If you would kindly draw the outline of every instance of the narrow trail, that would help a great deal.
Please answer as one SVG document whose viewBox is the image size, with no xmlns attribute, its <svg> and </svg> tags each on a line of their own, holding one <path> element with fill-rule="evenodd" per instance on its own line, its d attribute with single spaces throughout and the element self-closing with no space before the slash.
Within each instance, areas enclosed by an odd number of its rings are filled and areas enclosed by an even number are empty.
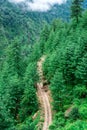
<svg viewBox="0 0 87 130">
<path fill-rule="evenodd" d="M 37 66 L 38 64 L 38 71 L 40 79 L 40 83 L 37 83 L 38 94 L 39 96 L 40 103 L 42 108 L 44 121 L 42 130 L 48 130 L 50 123 L 51 125 L 52 119 L 52 115 L 50 102 L 49 97 L 49 95 L 47 91 L 48 86 L 46 85 L 45 87 L 44 82 L 45 82 L 44 79 L 42 67 L 42 65 L 45 59 L 45 56 L 44 56 L 39 60 Z"/>
</svg>

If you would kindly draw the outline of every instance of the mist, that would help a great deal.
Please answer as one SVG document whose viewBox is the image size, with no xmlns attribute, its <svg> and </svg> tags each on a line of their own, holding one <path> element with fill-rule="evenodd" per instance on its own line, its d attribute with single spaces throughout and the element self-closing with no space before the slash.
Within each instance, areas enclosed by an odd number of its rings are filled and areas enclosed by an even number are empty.
<svg viewBox="0 0 87 130">
<path fill-rule="evenodd" d="M 34 11 L 44 11 L 42 12 L 50 10 L 53 5 L 57 4 L 61 4 L 67 1 L 65 0 L 31 0 L 33 1 L 25 0 L 9 0 L 9 1 L 14 3 L 17 4 L 21 3 L 21 2 L 25 4 L 26 4 L 27 9 Z"/>
</svg>

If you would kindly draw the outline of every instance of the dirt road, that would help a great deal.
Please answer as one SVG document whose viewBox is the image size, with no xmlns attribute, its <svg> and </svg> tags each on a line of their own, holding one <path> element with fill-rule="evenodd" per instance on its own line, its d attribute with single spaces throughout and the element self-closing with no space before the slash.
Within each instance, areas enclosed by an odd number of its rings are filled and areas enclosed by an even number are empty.
<svg viewBox="0 0 87 130">
<path fill-rule="evenodd" d="M 40 79 L 40 83 L 37 84 L 39 98 L 41 105 L 42 108 L 44 121 L 42 130 L 48 130 L 50 123 L 51 125 L 52 119 L 52 115 L 51 108 L 50 104 L 49 97 L 47 90 L 46 90 L 48 86 L 45 86 L 44 83 L 44 79 L 42 67 L 42 63 L 44 62 L 45 58 L 45 56 L 43 56 L 38 63 L 38 71 Z"/>
</svg>

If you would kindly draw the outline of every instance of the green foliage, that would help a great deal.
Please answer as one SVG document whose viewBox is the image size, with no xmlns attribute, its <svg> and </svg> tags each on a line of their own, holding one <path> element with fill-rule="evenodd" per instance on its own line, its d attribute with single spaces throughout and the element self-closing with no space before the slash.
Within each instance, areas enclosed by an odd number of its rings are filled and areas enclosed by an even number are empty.
<svg viewBox="0 0 87 130">
<path fill-rule="evenodd" d="M 71 12 L 71 17 L 76 19 L 77 24 L 80 16 L 81 18 L 82 13 L 81 2 L 85 1 L 83 0 L 73 0 L 71 8 L 72 14 Z"/>
<path fill-rule="evenodd" d="M 34 114 L 38 109 L 38 103 L 36 95 L 36 89 L 35 88 L 37 80 L 38 80 L 37 69 L 36 63 L 30 63 L 27 68 L 26 71 L 24 79 L 24 86 L 25 84 L 24 88 L 25 86 L 23 97 L 22 95 L 21 106 L 20 113 L 19 114 L 22 121 L 24 121 L 27 117 L 28 116 Z"/>
<path fill-rule="evenodd" d="M 59 113 L 62 112 L 64 116 L 60 115 L 57 119 L 55 115 L 55 119 L 54 117 L 53 123 L 50 127 L 51 130 L 68 130 L 68 129 L 72 130 L 76 129 L 80 130 L 80 128 L 85 129 L 86 129 L 86 116 L 84 115 L 87 115 L 86 110 L 86 103 L 83 101 L 86 101 L 87 95 L 87 47 L 87 34 L 85 21 L 87 16 L 85 12 L 79 20 L 79 15 L 78 18 L 79 22 L 76 27 L 73 21 L 71 23 L 65 24 L 67 23 L 58 22 L 58 26 L 55 21 L 51 27 L 50 33 L 47 41 L 45 44 L 45 49 L 46 59 L 43 65 L 44 74 L 47 80 L 50 85 L 50 89 L 52 94 L 53 100 L 53 107 L 55 111 Z M 84 123 L 82 126 L 79 122 L 79 120 Z M 67 111 L 68 116 L 67 118 L 65 114 Z M 70 105 L 74 107 L 71 109 Z M 56 25 L 56 30 L 55 28 Z"/>
<path fill-rule="evenodd" d="M 64 100 L 65 87 L 63 83 L 63 78 L 61 73 L 57 71 L 53 78 L 51 82 L 51 86 L 50 86 L 52 93 L 54 101 L 53 103 L 54 105 L 54 109 L 57 110 L 61 110 L 62 108 L 62 107 Z M 55 92 L 56 92 L 56 93 L 55 94 Z"/>
<path fill-rule="evenodd" d="M 87 77 L 86 79 L 87 75 L 87 55 L 86 51 L 79 63 L 77 67 L 77 70 L 76 75 L 79 80 L 79 76 L 81 81 L 81 82 L 85 84 L 87 84 Z"/>
<path fill-rule="evenodd" d="M 11 128 L 15 125 L 14 124 L 12 117 L 10 115 L 9 111 L 6 110 L 6 108 L 5 103 L 4 105 L 1 98 L 1 94 L 0 97 L 0 129 L 4 130 L 9 129 L 10 126 Z M 12 128 L 12 130 L 13 130 L 13 129 Z"/>
<path fill-rule="evenodd" d="M 21 121 L 22 122 L 26 120 L 27 117 L 30 116 L 35 113 L 38 109 L 38 104 L 36 94 L 36 88 L 35 90 L 36 83 L 38 79 L 37 68 L 37 64 L 36 64 L 34 59 L 38 60 L 37 59 L 32 57 L 32 61 L 29 60 L 29 64 L 26 69 L 25 66 L 26 68 L 25 62 L 26 61 L 22 60 L 22 56 L 20 43 L 17 38 L 6 48 L 6 55 L 5 60 L 2 67 L 3 68 L 1 72 L 0 83 L 0 99 L 2 103 L 1 106 L 0 128 L 4 130 L 5 129 L 12 130 L 16 128 L 17 123 Z M 25 121 L 24 125 L 27 127 L 30 125 L 27 126 Z M 33 130 L 35 126 L 32 125 L 31 130 L 33 127 Z M 37 54 L 36 51 L 35 54 Z M 26 73 L 25 71 L 26 70 Z M 33 121 L 32 122 L 33 124 Z"/>
<path fill-rule="evenodd" d="M 79 106 L 79 111 L 80 117 L 82 120 L 86 120 L 87 118 L 87 103 L 86 105 L 87 102 L 83 103 Z"/>
<path fill-rule="evenodd" d="M 87 89 L 86 86 L 85 86 L 77 85 L 79 86 L 75 86 L 74 91 L 74 97 L 75 97 L 80 99 L 81 98 L 86 98 L 87 93 Z"/>
<path fill-rule="evenodd" d="M 77 120 L 79 117 L 79 111 L 77 107 L 73 107 L 70 113 L 69 114 L 69 118 L 72 120 Z"/>
<path fill-rule="evenodd" d="M 87 23 L 86 25 L 87 17 L 87 11 L 85 11 L 83 15 L 82 24 L 83 28 L 87 29 Z"/>
<path fill-rule="evenodd" d="M 32 62 L 30 63 L 29 63 L 26 69 L 24 80 L 26 86 L 28 87 L 28 83 L 31 79 L 33 83 L 33 86 L 38 80 L 37 66 L 37 63 L 36 62 Z"/>
<path fill-rule="evenodd" d="M 55 115 L 53 123 L 50 127 L 51 130 L 78 130 L 83 129 L 81 130 L 87 129 L 86 114 L 87 116 L 87 105 L 86 101 L 87 95 L 87 51 L 87 11 L 82 15 L 81 6 L 81 2 L 74 0 L 72 7 L 72 17 L 76 19 L 77 24 L 73 21 L 69 22 L 71 23 L 66 23 L 61 20 L 54 20 L 51 26 L 46 25 L 41 33 L 40 40 L 38 40 L 38 36 L 44 24 L 44 20 L 49 22 L 56 17 L 62 17 L 68 20 L 69 13 L 66 11 L 69 10 L 68 4 L 69 6 L 70 4 L 69 0 L 64 6 L 64 4 L 56 6 L 56 4 L 50 11 L 46 13 L 40 12 L 28 12 L 20 9 L 19 5 L 17 6 L 10 3 L 6 0 L 1 0 L 0 3 L 0 50 L 0 109 L 0 129 L 3 130 L 36 130 L 39 119 L 32 119 L 33 115 L 37 112 L 38 108 L 38 101 L 36 93 L 36 86 L 38 81 L 37 66 L 37 62 L 40 57 L 44 54 L 46 55 L 46 59 L 43 65 L 44 74 L 47 80 L 50 85 L 50 89 L 52 93 L 53 101 L 53 107 L 55 111 L 56 115 Z M 75 106 L 70 113 L 69 117 L 67 119 L 64 113 L 68 110 L 71 105 Z M 38 42 L 34 46 L 30 44 L 35 42 Z M 54 16 L 52 10 L 55 10 Z M 83 17 L 79 18 L 81 16 Z"/>
<path fill-rule="evenodd" d="M 65 125 L 66 119 L 65 121 L 63 112 L 60 112 L 56 114 L 54 120 L 53 119 L 53 124 L 48 128 L 51 130 L 55 130 L 56 128 L 60 128 L 60 129 Z"/>
<path fill-rule="evenodd" d="M 36 92 L 32 84 L 34 83 L 30 82 L 28 84 L 29 88 L 26 88 L 24 92 L 23 98 L 21 102 L 21 108 L 22 106 L 20 113 L 21 120 L 24 120 L 27 116 L 32 114 L 36 112 L 38 109 L 38 105 L 36 96 Z M 25 106 L 26 106 L 26 107 L 25 108 Z"/>
<path fill-rule="evenodd" d="M 51 49 L 52 45 L 54 36 L 54 31 L 52 29 L 49 35 L 49 38 L 45 46 L 45 50 L 49 50 L 50 47 L 50 51 L 52 51 L 52 47 Z"/>
<path fill-rule="evenodd" d="M 18 124 L 16 128 L 16 130 L 37 130 L 37 124 L 39 120 L 38 116 L 34 121 L 31 117 L 27 118 L 22 124 Z"/>
<path fill-rule="evenodd" d="M 51 58 L 49 54 L 45 61 L 43 65 L 44 73 L 46 75 L 46 79 L 50 82 L 52 77 L 53 77 L 55 73 L 57 68 L 58 68 L 58 62 L 59 54 L 57 58 L 55 58 L 57 53 L 55 52 L 54 51 L 51 55 Z"/>
<path fill-rule="evenodd" d="M 39 45 L 40 43 L 40 48 L 39 48 L 41 52 L 42 55 L 44 52 L 45 46 L 45 42 L 47 42 L 49 35 L 50 31 L 49 26 L 45 25 L 41 34 L 40 38 L 40 42 Z"/>
<path fill-rule="evenodd" d="M 70 124 L 66 124 L 68 125 L 63 129 L 61 130 L 83 130 L 87 129 L 87 122 L 78 120 L 78 121 L 75 122 Z"/>
<path fill-rule="evenodd" d="M 38 61 L 38 60 L 41 56 L 42 53 L 41 52 L 40 44 L 38 43 L 36 43 L 31 50 L 28 60 L 31 64 L 32 61 L 33 63 Z"/>
</svg>

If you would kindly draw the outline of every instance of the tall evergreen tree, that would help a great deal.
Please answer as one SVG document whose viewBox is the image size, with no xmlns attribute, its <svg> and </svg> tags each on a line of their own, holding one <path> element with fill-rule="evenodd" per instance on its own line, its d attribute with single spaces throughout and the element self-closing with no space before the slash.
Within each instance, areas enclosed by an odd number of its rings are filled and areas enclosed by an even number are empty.
<svg viewBox="0 0 87 130">
<path fill-rule="evenodd" d="M 18 112 L 20 101 L 20 100 L 22 93 L 22 83 L 20 79 L 21 79 L 22 75 L 21 75 L 23 71 L 20 70 L 22 70 L 21 68 L 23 64 L 21 65 L 20 47 L 18 42 L 17 39 L 13 41 L 7 48 L 7 52 L 6 61 L 4 62 L 2 74 L 2 80 L 1 80 L 2 82 L 1 87 L 3 88 L 4 92 L 4 99 L 3 99 L 7 108 L 6 108 L 8 112 L 8 108 L 9 110 L 11 115 L 15 118 L 16 118 Z"/>
<path fill-rule="evenodd" d="M 73 18 L 75 18 L 77 23 L 78 23 L 79 19 L 80 16 L 81 18 L 82 13 L 82 9 L 81 5 L 84 0 L 73 0 L 71 8 L 71 13 L 72 11 L 71 16 Z"/>
</svg>

